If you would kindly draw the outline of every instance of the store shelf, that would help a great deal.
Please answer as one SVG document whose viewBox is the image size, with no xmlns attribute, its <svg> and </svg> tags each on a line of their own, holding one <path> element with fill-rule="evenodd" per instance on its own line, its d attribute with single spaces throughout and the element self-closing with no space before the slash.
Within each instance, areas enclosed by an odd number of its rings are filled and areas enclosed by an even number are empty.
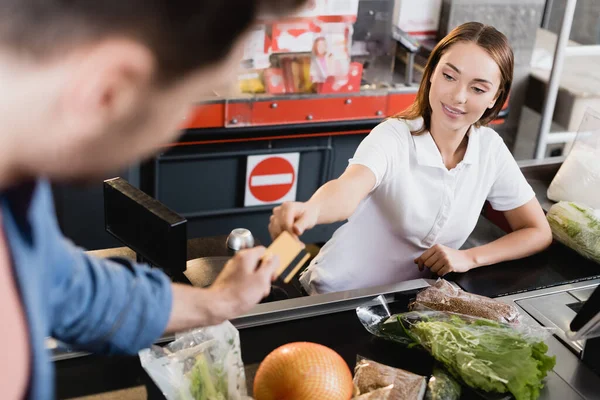
<svg viewBox="0 0 600 400">
<path fill-rule="evenodd" d="M 416 97 L 417 87 L 393 91 L 380 90 L 330 95 L 300 95 L 272 97 L 268 96 L 214 101 L 197 104 L 181 128 L 185 130 L 190 129 L 217 128 L 233 128 L 253 126 L 286 125 L 307 123 L 362 120 L 387 117 L 395 114 L 405 109 L 413 103 Z"/>
</svg>

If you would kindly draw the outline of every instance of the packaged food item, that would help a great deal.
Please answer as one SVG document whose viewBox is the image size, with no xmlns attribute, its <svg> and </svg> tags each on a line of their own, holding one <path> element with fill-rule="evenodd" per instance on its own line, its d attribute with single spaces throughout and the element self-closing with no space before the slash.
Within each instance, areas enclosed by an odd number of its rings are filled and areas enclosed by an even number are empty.
<svg viewBox="0 0 600 400">
<path fill-rule="evenodd" d="M 139 354 L 141 364 L 163 394 L 167 400 L 237 400 L 248 399 L 244 368 L 242 363 L 239 336 L 237 329 L 229 321 L 220 325 L 199 329 L 177 336 L 175 341 L 163 348 L 158 346 L 143 350 Z"/>
<path fill-rule="evenodd" d="M 390 400 L 394 399 L 391 394 L 392 389 L 393 388 L 390 387 L 386 388 L 378 389 L 376 390 L 353 398 L 356 400 Z"/>
<path fill-rule="evenodd" d="M 285 93 L 310 93 L 312 90 L 312 84 L 310 80 L 310 58 L 307 56 L 291 56 L 287 55 L 279 57 L 279 61 L 281 65 L 283 74 L 285 89 Z"/>
<path fill-rule="evenodd" d="M 551 207 L 547 215 L 547 219 L 551 227 L 554 238 L 577 252 L 587 258 L 600 263 L 600 210 L 595 210 L 578 203 L 568 202 L 559 202 Z"/>
<path fill-rule="evenodd" d="M 249 71 L 238 76 L 239 88 L 242 93 L 251 93 L 249 94 L 264 93 L 265 91 L 265 87 L 260 71 Z"/>
<path fill-rule="evenodd" d="M 426 378 L 422 376 L 400 369 L 390 367 L 365 358 L 359 357 L 355 369 L 354 385 L 356 398 L 362 399 L 395 400 L 420 400 L 424 398 L 426 387 Z"/>
<path fill-rule="evenodd" d="M 547 193 L 547 197 L 555 202 L 564 201 L 575 202 L 594 209 L 600 209 L 600 163 L 596 160 L 600 160 L 600 113 L 588 108 L 585 113 L 574 143 L 568 155 L 550 184 Z"/>
<path fill-rule="evenodd" d="M 461 385 L 449 374 L 441 367 L 436 365 L 434 368 L 433 373 L 429 380 L 425 400 L 459 400 L 462 393 Z"/>
<path fill-rule="evenodd" d="M 434 285 L 418 293 L 414 302 L 409 305 L 409 310 L 433 310 L 450 312 L 488 319 L 495 321 L 507 323 L 517 323 L 520 316 L 519 311 L 514 306 L 485 297 L 469 293 L 455 287 L 447 281 L 443 279 L 439 279 Z"/>
<path fill-rule="evenodd" d="M 352 373 L 346 361 L 334 350 L 321 344 L 309 342 L 292 342 L 279 347 L 270 353 L 260 364 L 254 378 L 253 395 L 256 400 L 276 400 L 280 399 L 291 400 L 319 399 L 326 400 L 348 400 L 354 392 Z"/>
<path fill-rule="evenodd" d="M 265 71 L 264 76 L 268 94 L 286 94 L 286 89 L 284 80 L 283 71 L 281 68 L 270 68 Z"/>
<path fill-rule="evenodd" d="M 549 371 L 555 367 L 556 359 L 547 355 L 548 347 L 544 341 L 549 335 L 549 330 L 524 324 L 516 326 L 464 315 L 435 311 L 416 311 L 400 314 L 390 315 L 384 296 L 379 296 L 375 301 L 357 309 L 357 315 L 367 330 L 377 336 L 410 346 L 419 345 L 427 351 L 450 373 L 461 382 L 478 391 L 495 393 L 512 394 L 516 400 L 536 400 L 544 386 L 543 381 Z"/>
</svg>

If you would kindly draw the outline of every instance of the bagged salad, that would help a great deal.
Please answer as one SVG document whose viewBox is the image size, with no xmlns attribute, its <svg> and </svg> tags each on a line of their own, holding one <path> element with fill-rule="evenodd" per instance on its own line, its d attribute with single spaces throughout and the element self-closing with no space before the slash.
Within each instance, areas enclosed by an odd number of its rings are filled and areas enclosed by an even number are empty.
<svg viewBox="0 0 600 400">
<path fill-rule="evenodd" d="M 561 201 L 551 207 L 547 215 L 547 219 L 551 227 L 554 238 L 577 252 L 587 258 L 600 263 L 600 210 L 596 210 L 574 202 L 563 202 Z"/>
<path fill-rule="evenodd" d="M 543 341 L 550 335 L 546 330 L 521 324 L 518 327 L 485 319 L 438 311 L 415 311 L 394 315 L 390 315 L 384 296 L 379 296 L 375 301 L 357 309 L 358 318 L 366 329 L 374 335 L 409 346 L 420 346 L 433 356 L 450 374 L 464 384 L 478 391 L 491 393 L 512 394 L 516 400 L 533 400 L 538 398 L 543 387 L 543 380 L 555 364 L 555 358 L 547 355 L 548 347 Z"/>
<path fill-rule="evenodd" d="M 220 325 L 198 329 L 177 336 L 174 342 L 165 347 L 154 346 L 139 352 L 140 360 L 143 367 L 161 391 L 167 400 L 240 400 L 248 398 L 244 368 L 241 357 L 239 333 L 235 327 L 228 321 Z"/>
</svg>

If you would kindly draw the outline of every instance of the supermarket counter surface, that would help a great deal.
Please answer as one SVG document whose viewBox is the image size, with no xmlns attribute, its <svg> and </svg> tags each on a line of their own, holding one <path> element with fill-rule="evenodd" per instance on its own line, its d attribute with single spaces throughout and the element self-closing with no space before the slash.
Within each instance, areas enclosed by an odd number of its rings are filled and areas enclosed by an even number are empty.
<svg viewBox="0 0 600 400">
<path fill-rule="evenodd" d="M 426 354 L 415 349 L 409 349 L 374 338 L 363 328 L 356 316 L 355 308 L 382 293 L 392 303 L 392 312 L 405 310 L 409 300 L 417 291 L 427 287 L 433 281 L 417 280 L 379 288 L 365 289 L 311 297 L 297 297 L 258 305 L 250 314 L 233 321 L 240 331 L 243 358 L 250 390 L 257 366 L 270 351 L 283 344 L 298 341 L 310 341 L 323 344 L 337 350 L 352 369 L 358 355 L 369 357 L 386 364 L 424 374 L 430 370 L 433 360 Z M 544 294 L 597 286 L 600 281 L 600 265 L 583 257 L 559 243 L 554 243 L 550 248 L 535 256 L 482 268 L 460 275 L 447 277 L 467 291 L 515 303 Z M 87 356 L 57 361 L 57 396 L 62 399 L 90 396 L 96 400 L 162 398 L 160 393 L 142 368 L 137 357 L 114 357 Z M 542 399 L 593 399 L 600 391 L 600 378 L 578 360 L 577 355 L 566 347 L 554 336 L 547 341 L 551 353 L 557 355 L 558 363 L 543 392 Z M 530 164 L 521 166 L 546 211 L 552 204 L 545 196 L 548 180 L 552 178 L 560 164 L 546 163 L 539 165 Z M 465 247 L 470 247 L 489 242 L 505 234 L 499 227 L 482 216 Z M 190 240 L 188 258 L 222 255 L 224 238 Z M 114 249 L 95 253 L 100 256 L 114 256 L 118 250 L 121 256 L 134 256 L 126 249 Z M 529 323 L 538 324 L 534 319 L 528 317 Z"/>
<path fill-rule="evenodd" d="M 420 290 L 429 286 L 433 281 L 415 280 L 385 287 L 301 298 L 260 305 L 253 314 L 233 321 L 240 331 L 242 356 L 244 361 L 248 386 L 251 390 L 254 375 L 261 361 L 274 349 L 286 343 L 304 341 L 319 343 L 331 348 L 340 354 L 352 369 L 359 355 L 391 366 L 405 369 L 426 376 L 431 374 L 433 359 L 426 353 L 416 348 L 409 349 L 404 346 L 374 337 L 364 329 L 356 315 L 355 308 L 368 302 L 379 294 L 385 297 L 392 313 L 405 311 L 410 300 Z M 109 399 L 111 395 L 122 399 L 135 398 L 161 399 L 162 395 L 147 376 L 136 357 L 119 357 L 113 358 L 93 356 L 58 362 L 58 397 L 62 399 L 95 394 L 103 394 L 96 399 Z M 549 353 L 557 356 L 557 367 L 549 374 L 540 399 L 594 399 L 600 389 L 600 378 L 553 336 L 546 341 L 550 349 Z M 563 290 L 571 290 L 600 283 L 596 281 L 569 286 Z M 523 310 L 525 323 L 540 325 Z M 520 298 L 512 296 L 500 299 L 517 305 Z M 462 398 L 477 398 L 475 393 L 467 391 Z M 537 296 L 531 291 L 526 297 Z M 121 392 L 113 392 L 130 388 Z"/>
</svg>

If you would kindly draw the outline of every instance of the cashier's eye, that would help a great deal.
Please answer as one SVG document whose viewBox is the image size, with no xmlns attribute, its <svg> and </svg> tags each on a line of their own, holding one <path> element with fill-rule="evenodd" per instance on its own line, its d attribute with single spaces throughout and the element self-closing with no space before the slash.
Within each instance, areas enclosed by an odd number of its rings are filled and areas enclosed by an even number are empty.
<svg viewBox="0 0 600 400">
<path fill-rule="evenodd" d="M 486 91 L 482 89 L 477 87 L 473 87 L 473 91 L 477 94 L 482 94 L 486 92 Z"/>
<path fill-rule="evenodd" d="M 454 81 L 455 79 L 453 77 L 446 73 L 443 73 L 443 75 L 445 79 L 445 80 L 450 81 Z"/>
</svg>

